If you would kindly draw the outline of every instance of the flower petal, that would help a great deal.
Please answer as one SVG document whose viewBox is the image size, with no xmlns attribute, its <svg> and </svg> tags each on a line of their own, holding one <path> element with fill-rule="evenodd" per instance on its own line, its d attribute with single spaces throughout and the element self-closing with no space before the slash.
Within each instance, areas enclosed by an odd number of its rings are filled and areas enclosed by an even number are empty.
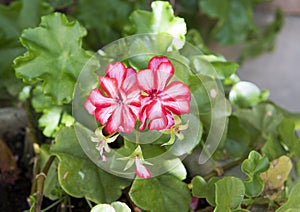
<svg viewBox="0 0 300 212">
<path fill-rule="evenodd" d="M 90 93 L 89 97 L 88 97 L 92 104 L 96 107 L 105 107 L 115 104 L 115 100 L 111 98 L 109 98 L 103 95 L 99 89 L 98 88 L 94 88 L 96 89 L 93 89 Z"/>
<path fill-rule="evenodd" d="M 88 97 L 85 102 L 84 105 L 84 106 L 88 112 L 89 114 L 93 115 L 96 108 L 92 103 L 90 99 L 90 97 Z"/>
<path fill-rule="evenodd" d="M 148 125 L 148 129 L 151 130 L 156 130 L 158 131 L 163 130 L 167 128 L 168 122 L 166 117 L 161 117 L 154 119 L 150 120 L 150 121 Z"/>
<path fill-rule="evenodd" d="M 148 64 L 148 68 L 152 70 L 157 70 L 157 68 L 161 63 L 165 62 L 169 63 L 170 62 L 168 58 L 166 57 L 160 57 L 156 56 L 152 58 L 151 58 Z"/>
<path fill-rule="evenodd" d="M 173 101 L 165 101 L 162 103 L 164 107 L 168 109 L 174 113 L 175 114 L 179 115 L 186 114 L 190 113 L 190 101 L 189 101 L 186 99 L 176 99 Z"/>
<path fill-rule="evenodd" d="M 190 105 L 191 95 L 189 87 L 183 83 L 182 82 L 174 81 L 167 86 L 163 92 L 159 94 L 159 96 L 162 101 L 163 106 L 167 108 L 174 113 L 178 115 L 185 114 L 190 112 Z"/>
<path fill-rule="evenodd" d="M 113 106 L 105 107 L 97 107 L 94 114 L 96 121 L 100 122 L 103 126 L 104 125 L 106 124 L 108 120 L 111 116 L 116 107 L 115 105 L 111 105 Z"/>
<path fill-rule="evenodd" d="M 151 120 L 150 121 L 148 127 L 149 130 L 162 130 L 167 128 L 168 124 L 167 112 L 162 106 L 159 100 L 153 100 L 148 106 L 146 109 L 147 119 Z"/>
<path fill-rule="evenodd" d="M 106 131 L 110 134 L 111 134 L 116 131 L 121 132 L 131 132 L 134 128 L 136 120 L 136 119 L 133 113 L 128 106 L 121 104 L 123 105 L 118 105 L 114 112 L 112 114 L 109 118 L 108 122 L 107 120 Z"/>
<path fill-rule="evenodd" d="M 100 75 L 99 79 L 101 88 L 103 88 L 106 93 L 107 93 L 109 97 L 114 98 L 118 98 L 118 92 L 119 94 L 118 89 L 119 91 L 118 85 L 118 81 L 116 79 L 107 77 L 101 77 Z"/>
<path fill-rule="evenodd" d="M 174 99 L 183 98 L 188 100 L 189 102 L 191 98 L 190 88 L 185 84 L 181 82 L 177 81 L 173 81 L 164 89 L 165 90 L 158 95 L 162 98 L 162 99 L 167 101 L 169 99 Z"/>
<path fill-rule="evenodd" d="M 156 73 L 156 79 L 155 84 L 156 82 L 156 87 L 157 91 L 163 91 L 167 84 L 170 80 L 174 74 L 174 69 L 173 65 L 169 62 L 164 62 L 159 65 L 157 70 Z"/>
<path fill-rule="evenodd" d="M 113 112 L 111 116 L 110 116 L 108 120 L 105 128 L 108 134 L 111 134 L 118 130 L 118 129 L 122 122 L 122 107 L 118 106 Z"/>
<path fill-rule="evenodd" d="M 140 88 L 146 92 L 150 93 L 155 87 L 154 80 L 154 75 L 153 71 L 149 69 L 144 69 L 146 70 L 142 70 L 137 73 L 137 81 Z"/>
<path fill-rule="evenodd" d="M 132 90 L 138 90 L 138 88 L 136 76 L 136 71 L 132 68 L 127 68 L 127 71 L 126 76 L 123 82 L 122 87 L 123 91 L 126 92 L 126 93 L 131 91 Z"/>
<path fill-rule="evenodd" d="M 168 125 L 167 125 L 166 129 L 169 129 L 176 123 L 174 118 L 173 117 L 172 113 L 169 112 L 168 111 L 166 116 L 168 121 Z"/>
<path fill-rule="evenodd" d="M 138 177 L 146 179 L 151 178 L 151 173 L 149 169 L 143 165 L 142 164 L 139 158 L 136 156 L 135 160 L 136 168 L 136 174 Z"/>
<path fill-rule="evenodd" d="M 121 114 L 122 118 L 122 122 L 120 126 L 119 127 L 119 131 L 124 132 L 129 132 L 133 131 L 136 121 L 136 119 L 133 113 L 129 107 L 125 105 L 123 105 L 122 108 L 122 112 Z"/>
<path fill-rule="evenodd" d="M 116 62 L 116 63 L 107 65 L 106 74 L 107 77 L 116 79 L 118 83 L 119 89 L 122 84 L 123 84 L 124 78 L 125 80 L 127 70 L 126 70 L 125 66 L 121 63 L 120 62 Z"/>
</svg>

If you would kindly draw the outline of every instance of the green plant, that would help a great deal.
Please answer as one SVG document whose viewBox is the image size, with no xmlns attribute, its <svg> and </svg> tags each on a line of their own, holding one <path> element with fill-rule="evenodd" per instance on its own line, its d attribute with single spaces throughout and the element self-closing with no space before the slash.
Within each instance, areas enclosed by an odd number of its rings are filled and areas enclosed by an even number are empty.
<svg viewBox="0 0 300 212">
<path fill-rule="evenodd" d="M 206 207 L 215 211 L 249 211 L 258 205 L 271 210 L 283 211 L 287 209 L 299 209 L 297 189 L 299 185 L 299 139 L 295 133 L 300 127 L 300 114 L 292 114 L 267 99 L 268 93 L 260 90 L 254 85 L 240 81 L 236 73 L 239 64 L 226 61 L 222 56 L 211 53 L 204 44 L 198 31 L 187 31 L 185 19 L 174 16 L 172 6 L 167 2 L 156 1 L 151 4 L 152 11 L 136 10 L 131 13 L 129 20 L 124 19 L 135 8 L 144 6 L 140 1 L 127 2 L 121 0 L 89 3 L 84 0 L 80 0 L 77 5 L 70 1 L 35 1 L 35 11 L 39 11 L 35 18 L 42 14 L 49 14 L 42 17 L 38 27 L 36 21 L 29 24 L 19 25 L 23 18 L 13 20 L 13 17 L 22 17 L 22 12 L 31 9 L 25 1 L 13 3 L 9 6 L 0 6 L 0 22 L 4 27 L 0 32 L 1 44 L 12 40 L 12 46 L 1 48 L 1 53 L 17 48 L 13 55 L 8 54 L 10 62 L 15 57 L 13 67 L 17 77 L 23 80 L 23 89 L 20 95 L 21 101 L 26 103 L 29 117 L 31 113 L 38 114 L 38 120 L 30 119 L 32 128 L 37 122 L 45 137 L 41 140 L 32 132 L 40 167 L 36 172 L 36 179 L 33 184 L 31 199 L 31 210 L 40 211 L 43 195 L 59 204 L 70 197 L 85 198 L 93 211 L 128 211 L 139 208 L 151 211 L 199 211 Z M 155 98 L 163 98 L 161 93 L 171 87 L 167 82 L 163 86 L 152 83 L 151 92 L 144 87 L 137 75 L 137 81 L 143 89 L 137 93 L 143 98 L 152 97 L 141 109 L 147 111 L 146 116 L 133 121 L 139 126 L 157 119 L 162 119 L 162 115 L 152 114 L 151 109 L 158 104 L 162 104 L 158 111 L 162 111 L 163 115 L 173 117 L 173 127 L 166 127 L 171 121 L 166 119 L 163 127 L 154 127 L 160 134 L 151 133 L 148 137 L 140 132 L 134 134 L 134 138 L 127 136 L 124 123 L 115 128 L 106 129 L 106 134 L 97 126 L 108 123 L 97 120 L 102 124 L 95 124 L 95 119 L 86 112 L 84 103 L 98 83 L 97 79 L 100 75 L 100 83 L 99 91 L 104 98 L 116 99 L 109 89 L 101 80 L 109 80 L 116 83 L 104 70 L 117 62 L 121 62 L 125 73 L 126 67 L 134 68 L 141 77 L 141 73 L 155 71 L 162 65 L 171 64 L 174 70 L 167 73 L 176 79 L 169 84 L 180 84 L 182 89 L 187 86 L 192 95 L 190 109 L 183 112 L 170 104 L 190 102 L 187 90 L 184 95 L 179 95 L 167 105 L 164 101 L 158 102 Z M 220 1 L 208 1 L 200 0 L 199 5 L 208 16 L 219 18 L 213 32 L 216 38 L 225 43 L 245 41 L 254 33 L 253 37 L 258 36 L 259 32 L 252 22 L 252 8 L 256 1 L 222 1 L 223 7 L 219 6 Z M 105 47 L 97 53 L 93 52 L 103 45 L 120 37 L 122 35 L 134 35 L 134 37 L 126 37 Z M 281 167 L 289 167 L 286 172 L 295 171 L 296 175 L 282 175 L 279 168 L 274 168 L 279 160 Z M 109 155 L 108 145 L 116 153 L 109 158 L 109 168 L 101 160 L 105 154 Z M 241 24 L 248 27 L 245 31 L 235 23 L 240 12 L 245 12 Z M 147 175 L 135 175 L 134 162 L 137 168 L 142 165 Z M 243 175 L 235 173 L 223 176 L 233 167 L 239 167 Z M 125 89 L 117 86 L 120 91 L 117 99 L 123 102 Z M 9 79 L 14 80 L 8 64 L 1 71 L 9 74 Z M 201 162 L 207 165 L 201 174 L 194 173 L 193 169 L 202 169 Z M 154 58 L 161 60 L 157 67 L 149 65 Z M 58 8 L 65 8 L 66 14 L 57 12 L 51 13 Z M 5 82 L 4 86 L 10 90 L 15 86 Z M 151 159 L 161 155 L 167 155 L 158 161 Z M 17 41 L 21 29 L 25 29 L 20 36 L 21 47 Z M 180 156 L 188 154 L 187 158 L 181 163 Z M 95 100 L 90 100 L 95 108 L 98 104 Z M 96 8 L 103 8 L 99 17 Z M 249 91 L 245 95 L 245 85 Z M 92 141 L 99 142 L 98 147 Z M 81 20 L 85 27 L 76 20 Z M 184 6 L 183 1 L 178 7 Z"/>
</svg>

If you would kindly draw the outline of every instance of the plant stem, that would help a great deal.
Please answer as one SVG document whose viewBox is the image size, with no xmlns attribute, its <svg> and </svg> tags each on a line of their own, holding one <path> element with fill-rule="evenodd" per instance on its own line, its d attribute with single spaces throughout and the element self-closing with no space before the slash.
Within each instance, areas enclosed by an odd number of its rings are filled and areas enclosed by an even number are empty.
<svg viewBox="0 0 300 212">
<path fill-rule="evenodd" d="M 211 172 L 204 176 L 202 177 L 206 180 L 207 180 L 214 176 L 220 176 L 220 171 L 216 170 L 219 169 L 223 170 L 222 171 L 222 173 L 226 172 L 224 171 L 230 169 L 236 166 L 241 164 L 247 157 L 243 158 L 241 158 L 237 160 L 227 164 L 222 167 L 216 167 L 215 170 L 211 171 Z"/>
<path fill-rule="evenodd" d="M 127 187 L 124 191 L 126 198 L 128 201 L 130 205 L 134 212 L 142 212 L 142 210 L 135 205 L 135 204 L 131 199 L 129 195 L 129 193 L 131 186 L 129 187 Z"/>
<path fill-rule="evenodd" d="M 36 201 L 34 207 L 34 212 L 40 212 L 41 210 L 41 208 L 43 197 L 44 182 L 47 176 L 47 174 L 51 165 L 55 158 L 55 156 L 53 155 L 51 155 L 48 160 L 41 173 L 39 173 L 36 177 Z"/>
</svg>

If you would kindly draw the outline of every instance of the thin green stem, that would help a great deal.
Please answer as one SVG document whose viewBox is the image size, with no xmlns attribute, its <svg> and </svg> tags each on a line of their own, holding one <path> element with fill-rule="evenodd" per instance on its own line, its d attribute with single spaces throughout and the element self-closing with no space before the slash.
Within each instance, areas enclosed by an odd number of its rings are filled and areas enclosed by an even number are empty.
<svg viewBox="0 0 300 212">
<path fill-rule="evenodd" d="M 47 207 L 41 210 L 44 211 L 45 211 L 45 212 L 49 210 L 61 202 L 65 199 L 65 197 L 60 199 L 59 199 Z"/>
</svg>

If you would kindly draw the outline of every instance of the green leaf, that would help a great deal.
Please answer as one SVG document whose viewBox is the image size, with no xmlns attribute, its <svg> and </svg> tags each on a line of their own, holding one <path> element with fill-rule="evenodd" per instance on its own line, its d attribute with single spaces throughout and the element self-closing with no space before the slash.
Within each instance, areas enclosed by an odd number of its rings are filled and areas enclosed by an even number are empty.
<svg viewBox="0 0 300 212">
<path fill-rule="evenodd" d="M 243 161 L 241 169 L 248 177 L 245 181 L 244 184 L 245 184 L 246 192 L 245 192 L 247 196 L 252 197 L 258 196 L 263 190 L 264 189 L 264 185 L 263 181 L 260 176 L 260 173 L 265 172 L 269 167 L 269 161 L 267 157 L 262 157 L 259 153 L 255 151 L 251 151 L 247 159 Z"/>
<path fill-rule="evenodd" d="M 134 25 L 133 30 L 135 34 L 148 33 L 167 33 L 171 35 L 184 41 L 185 39 L 185 35 L 187 31 L 185 22 L 183 18 L 175 17 L 172 7 L 169 2 L 161 1 L 154 1 L 151 5 L 153 11 L 151 12 L 146 11 L 142 10 L 137 10 L 133 12 L 130 16 L 130 22 Z"/>
<path fill-rule="evenodd" d="M 239 66 L 238 64 L 234 62 L 220 61 L 212 61 L 211 63 L 215 69 L 218 74 L 219 78 L 219 79 L 223 80 L 230 77 L 230 76 L 236 72 Z"/>
<path fill-rule="evenodd" d="M 296 136 L 295 129 L 295 122 L 289 119 L 283 119 L 279 126 L 278 127 L 278 131 L 280 139 L 284 146 L 287 147 L 288 151 L 292 153 L 294 156 L 299 157 L 300 157 L 300 139 Z"/>
<path fill-rule="evenodd" d="M 276 36 L 280 31 L 283 25 L 284 19 L 284 15 L 280 8 L 277 8 L 274 19 L 274 21 L 268 26 L 264 30 L 257 28 L 254 30 L 254 34 L 251 35 L 251 39 L 248 40 L 245 44 L 242 51 L 241 55 L 239 59 L 240 63 L 242 63 L 245 59 L 249 57 L 253 57 L 257 56 L 262 53 L 268 51 L 272 51 L 274 48 L 276 40 Z"/>
<path fill-rule="evenodd" d="M 282 113 L 274 106 L 272 104 L 266 103 L 262 103 L 257 105 L 251 109 L 237 109 L 234 115 L 237 116 L 242 126 L 249 131 L 250 131 L 251 135 L 254 135 L 258 133 L 265 138 L 266 138 L 271 134 L 275 132 L 277 132 L 277 127 L 280 123 L 283 117 Z"/>
<path fill-rule="evenodd" d="M 278 138 L 274 134 L 274 136 L 269 137 L 262 148 L 261 149 L 262 153 L 268 157 L 270 159 L 268 160 L 273 160 L 287 153 L 281 144 Z"/>
<path fill-rule="evenodd" d="M 43 93 L 51 97 L 53 102 L 54 103 L 60 105 L 64 103 L 69 103 L 73 97 L 74 87 L 79 73 L 87 61 L 91 56 L 86 51 L 81 48 L 82 37 L 86 35 L 86 31 L 77 21 L 69 22 L 64 14 L 55 13 L 43 17 L 40 25 L 36 28 L 24 30 L 20 38 L 23 46 L 27 48 L 27 52 L 22 56 L 14 60 L 16 73 L 18 77 L 23 78 L 23 80 L 32 84 L 42 81 L 43 85 Z"/>
<path fill-rule="evenodd" d="M 99 204 L 95 206 L 91 209 L 91 212 L 129 212 L 131 211 L 129 207 L 124 203 L 122 202 L 120 202 L 116 201 L 118 202 L 114 202 L 110 205 L 108 204 Z"/>
<path fill-rule="evenodd" d="M 300 191 L 299 193 L 300 187 L 300 182 L 298 179 L 298 181 L 294 187 L 292 189 L 288 199 L 286 203 L 281 206 L 281 207 L 276 210 L 276 212 L 295 212 L 300 210 L 300 200 L 299 202 L 300 196 Z"/>
<path fill-rule="evenodd" d="M 216 185 L 216 205 L 215 212 L 227 211 L 231 211 L 231 209 L 235 209 L 238 208 L 242 201 L 244 197 L 245 192 L 245 188 L 243 182 L 243 181 L 238 178 L 234 177 L 226 177 L 216 182 L 215 187 Z"/>
<path fill-rule="evenodd" d="M 215 38 L 223 44 L 227 44 L 241 42 L 245 40 L 249 32 L 253 28 L 254 24 L 253 22 L 252 1 L 250 0 L 215 0 L 199 0 L 199 5 L 202 11 L 206 14 L 212 18 L 217 18 L 218 22 L 213 30 L 213 34 Z"/>
<path fill-rule="evenodd" d="M 175 177 L 170 175 L 163 175 L 158 177 L 147 179 L 135 179 L 131 188 L 129 194 L 133 202 L 139 207 L 145 210 L 150 210 L 153 212 L 169 211 L 176 212 L 188 211 L 191 198 L 189 190 L 186 184 L 182 182 Z"/>
<path fill-rule="evenodd" d="M 201 198 L 206 198 L 208 202 L 210 205 L 214 206 L 216 205 L 215 200 L 215 184 L 219 179 L 216 177 L 212 177 L 207 183 L 201 176 L 197 176 L 193 178 L 192 183 L 192 192 L 193 196 Z"/>
<path fill-rule="evenodd" d="M 19 38 L 21 31 L 25 28 L 29 27 L 33 27 L 37 25 L 42 15 L 49 13 L 53 10 L 51 7 L 43 2 L 43 0 L 33 0 L 29 1 L 25 0 L 12 2 L 9 6 L 0 5 L 0 62 L 1 66 L 0 71 L 0 86 L 1 98 L 3 98 L 5 93 L 12 95 L 16 95 L 21 89 L 23 85 L 21 81 L 15 77 L 14 71 L 12 67 L 14 58 L 24 53 L 25 49 L 20 45 Z"/>
<path fill-rule="evenodd" d="M 58 178 L 57 167 L 58 163 L 58 159 L 55 159 L 50 168 L 47 174 L 44 185 L 44 195 L 48 198 L 52 200 L 55 200 L 61 198 L 64 193 L 64 192 L 59 183 Z M 50 149 L 49 145 L 43 144 L 40 149 L 39 160 L 39 166 L 41 169 L 42 170 L 50 156 Z"/>
<path fill-rule="evenodd" d="M 53 6 L 53 7 L 58 9 L 62 9 L 72 4 L 74 0 L 47 0 L 47 2 Z"/>
<path fill-rule="evenodd" d="M 74 128 L 72 127 L 65 127 L 58 134 L 54 143 L 51 148 L 51 152 L 59 158 L 58 173 L 59 182 L 64 190 L 70 195 L 78 198 L 85 197 L 97 203 L 111 202 L 117 199 L 121 196 L 121 190 L 130 184 L 128 180 L 114 176 L 105 172 L 97 166 L 86 156 L 77 140 Z"/>
<path fill-rule="evenodd" d="M 62 106 L 58 106 L 52 103 L 51 98 L 47 96 L 43 95 L 42 88 L 42 87 L 38 85 L 33 89 L 32 94 L 31 103 L 36 112 L 42 112 L 42 114 L 39 118 L 38 122 L 39 126 L 43 131 L 43 134 L 48 137 L 55 137 L 55 136 L 63 126 L 72 126 L 74 123 L 74 117 L 70 115 L 71 111 L 71 107 L 70 105 Z"/>
<path fill-rule="evenodd" d="M 100 44 L 106 44 L 115 40 L 121 37 L 123 31 L 129 23 L 129 19 L 128 18 L 131 12 L 136 8 L 141 8 L 146 4 L 142 1 L 135 1 L 113 0 L 105 0 L 97 1 L 83 0 L 79 0 L 76 10 L 73 15 L 79 19 L 89 31 L 87 42 L 89 43 L 90 47 L 96 50 L 100 47 Z"/>
<path fill-rule="evenodd" d="M 234 116 L 230 116 L 229 120 L 227 137 L 225 141 L 224 148 L 225 146 L 226 151 L 231 157 L 236 158 L 236 159 L 241 158 L 246 154 L 248 154 L 248 152 L 251 148 L 251 137 L 249 133 L 244 128 L 240 126 L 239 120 Z"/>
</svg>

